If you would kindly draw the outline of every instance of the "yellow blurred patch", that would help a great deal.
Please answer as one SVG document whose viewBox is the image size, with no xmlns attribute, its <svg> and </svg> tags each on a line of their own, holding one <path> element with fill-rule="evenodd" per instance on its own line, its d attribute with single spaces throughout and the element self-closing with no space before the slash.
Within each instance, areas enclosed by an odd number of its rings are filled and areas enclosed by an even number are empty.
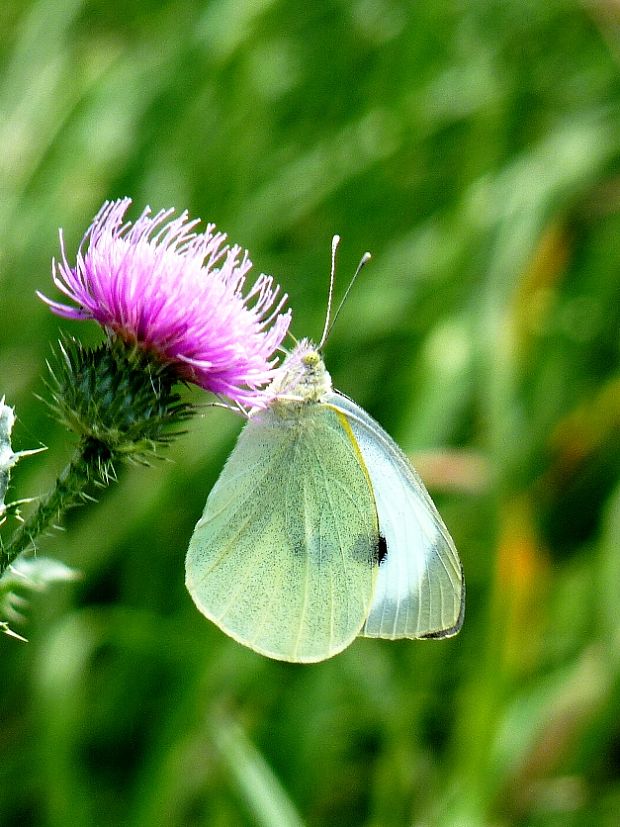
<svg viewBox="0 0 620 827">
<path fill-rule="evenodd" d="M 529 495 L 521 494 L 504 503 L 499 513 L 500 523 L 496 573 L 492 606 L 493 619 L 503 638 L 500 648 L 505 666 L 511 671 L 529 670 L 537 661 L 545 622 L 544 599 L 549 589 L 550 567 L 548 557 L 538 537 L 533 518 L 533 508 Z"/>
</svg>

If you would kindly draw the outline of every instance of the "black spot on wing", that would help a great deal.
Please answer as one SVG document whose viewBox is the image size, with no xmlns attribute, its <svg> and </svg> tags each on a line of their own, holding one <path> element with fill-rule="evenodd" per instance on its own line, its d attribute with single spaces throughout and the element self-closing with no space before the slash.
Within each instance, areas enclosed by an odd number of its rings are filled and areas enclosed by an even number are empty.
<svg viewBox="0 0 620 827">
<path fill-rule="evenodd" d="M 380 534 L 378 538 L 376 556 L 378 565 L 381 565 L 386 558 L 388 550 L 386 540 L 384 536 Z"/>
</svg>

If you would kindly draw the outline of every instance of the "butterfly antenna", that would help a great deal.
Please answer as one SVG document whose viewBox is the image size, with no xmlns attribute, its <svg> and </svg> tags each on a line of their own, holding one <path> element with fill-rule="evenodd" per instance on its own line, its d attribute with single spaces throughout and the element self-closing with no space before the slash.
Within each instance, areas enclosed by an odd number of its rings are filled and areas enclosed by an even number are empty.
<svg viewBox="0 0 620 827">
<path fill-rule="evenodd" d="M 362 269 L 371 258 L 370 252 L 365 252 L 361 259 L 353 276 L 351 279 L 343 297 L 340 302 L 331 322 L 324 337 L 327 338 L 333 327 L 357 278 Z"/>
<path fill-rule="evenodd" d="M 336 234 L 332 237 L 331 254 L 331 260 L 330 277 L 328 297 L 326 316 L 322 335 L 317 349 L 321 350 L 331 329 L 330 321 L 335 275 L 335 260 L 337 248 L 340 241 L 340 236 Z"/>
</svg>

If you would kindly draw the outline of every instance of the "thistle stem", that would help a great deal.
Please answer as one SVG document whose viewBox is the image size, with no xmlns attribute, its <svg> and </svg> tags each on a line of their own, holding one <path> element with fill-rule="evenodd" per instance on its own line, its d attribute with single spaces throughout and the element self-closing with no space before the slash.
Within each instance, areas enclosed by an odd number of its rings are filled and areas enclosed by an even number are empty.
<svg viewBox="0 0 620 827">
<path fill-rule="evenodd" d="M 73 458 L 58 477 L 55 486 L 41 502 L 35 511 L 16 531 L 6 546 L 0 548 L 0 577 L 19 555 L 33 545 L 38 536 L 50 527 L 55 525 L 66 512 L 84 500 L 87 487 L 94 482 L 107 483 L 112 476 L 112 459 L 109 448 L 105 444 L 91 436 L 84 436 L 78 444 Z"/>
</svg>

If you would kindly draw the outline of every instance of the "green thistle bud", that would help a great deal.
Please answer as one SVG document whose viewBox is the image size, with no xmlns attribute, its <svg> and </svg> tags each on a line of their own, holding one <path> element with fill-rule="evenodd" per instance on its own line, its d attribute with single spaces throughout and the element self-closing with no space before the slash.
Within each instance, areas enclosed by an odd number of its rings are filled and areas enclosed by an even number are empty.
<svg viewBox="0 0 620 827">
<path fill-rule="evenodd" d="M 37 538 L 50 524 L 56 524 L 64 513 L 83 502 L 92 498 L 88 492 L 92 485 L 103 486 L 116 479 L 116 464 L 125 459 L 146 463 L 157 451 L 158 447 L 167 443 L 180 432 L 171 429 L 186 421 L 193 414 L 194 406 L 183 402 L 172 387 L 179 381 L 178 373 L 169 365 L 145 350 L 112 337 L 95 349 L 88 349 L 72 338 L 64 338 L 49 364 L 50 378 L 47 383 L 52 398 L 45 400 L 60 422 L 78 435 L 79 440 L 73 460 L 59 476 L 53 489 L 48 496 L 40 501 L 37 509 L 17 530 L 7 545 L 0 544 L 0 577 L 19 555 L 34 544 Z"/>
<path fill-rule="evenodd" d="M 150 359 L 148 352 L 128 344 L 117 338 L 111 338 L 95 349 L 87 349 L 75 340 L 67 338 L 60 345 L 53 362 L 48 363 L 51 378 L 47 384 L 53 398 L 48 403 L 61 423 L 82 437 L 106 449 L 110 458 L 132 458 L 143 461 L 155 452 L 158 445 L 166 443 L 179 432 L 171 432 L 170 428 L 178 425 L 191 417 L 193 409 L 190 404 L 181 402 L 179 394 L 171 390 L 179 377 L 173 369 L 159 361 Z"/>
</svg>

